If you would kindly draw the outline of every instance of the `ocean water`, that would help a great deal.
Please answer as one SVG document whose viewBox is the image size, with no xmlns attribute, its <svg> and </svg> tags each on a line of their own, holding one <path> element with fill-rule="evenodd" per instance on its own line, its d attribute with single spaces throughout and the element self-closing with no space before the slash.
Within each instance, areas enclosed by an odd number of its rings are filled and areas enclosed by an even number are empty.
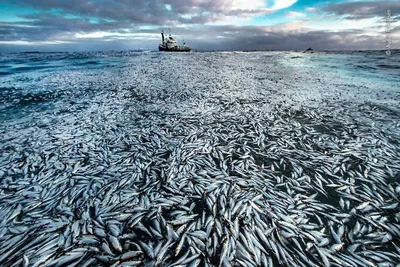
<svg viewBox="0 0 400 267">
<path fill-rule="evenodd" d="M 107 265 L 129 261 L 150 266 L 178 263 L 212 265 L 243 262 L 258 264 L 263 258 L 276 264 L 307 263 L 301 254 L 310 260 L 307 264 L 323 264 L 327 261 L 361 265 L 366 262 L 394 264 L 399 260 L 399 243 L 400 151 L 400 52 L 394 50 L 391 57 L 377 51 L 324 53 L 276 52 L 198 52 L 180 54 L 152 52 L 121 52 L 2 54 L 0 60 L 0 265 L 5 266 L 24 261 L 49 265 L 78 264 Z M 265 237 L 279 247 L 269 248 L 258 234 L 257 226 L 262 232 L 277 231 Z M 255 245 L 245 245 L 251 235 L 266 247 L 266 252 Z M 119 257 L 132 250 L 141 252 L 134 256 Z M 105 235 L 92 232 L 101 227 Z M 31 244 L 35 239 L 40 245 Z"/>
<path fill-rule="evenodd" d="M 6 121 L 26 118 L 26 115 L 37 118 L 64 108 L 76 108 L 81 103 L 92 105 L 90 100 L 94 97 L 105 99 L 103 105 L 109 105 L 111 99 L 125 101 L 130 98 L 120 99 L 120 93 L 126 91 L 143 93 L 145 98 L 172 104 L 195 102 L 205 103 L 211 101 L 215 94 L 234 100 L 237 96 L 252 98 L 271 96 L 270 90 L 282 94 L 291 101 L 298 102 L 304 99 L 336 97 L 337 93 L 346 95 L 336 100 L 340 101 L 351 100 L 347 97 L 354 97 L 354 101 L 370 100 L 381 101 L 383 96 L 396 103 L 399 86 L 400 56 L 396 50 L 389 58 L 382 51 L 364 52 L 317 53 L 311 54 L 288 52 L 266 53 L 262 52 L 246 53 L 231 52 L 225 53 L 193 53 L 180 55 L 151 52 L 48 53 L 28 54 L 8 54 L 0 56 L 1 118 Z M 394 94 L 392 100 L 390 95 L 380 95 L 380 91 L 387 90 Z M 274 98 L 270 101 L 279 103 L 284 99 Z M 339 86 L 352 87 L 340 92 Z M 361 95 L 350 95 L 360 91 Z M 316 89 L 322 86 L 327 90 Z M 296 92 L 291 96 L 291 90 Z M 371 96 L 375 93 L 381 96 Z M 70 103 L 76 101 L 76 106 Z"/>
</svg>

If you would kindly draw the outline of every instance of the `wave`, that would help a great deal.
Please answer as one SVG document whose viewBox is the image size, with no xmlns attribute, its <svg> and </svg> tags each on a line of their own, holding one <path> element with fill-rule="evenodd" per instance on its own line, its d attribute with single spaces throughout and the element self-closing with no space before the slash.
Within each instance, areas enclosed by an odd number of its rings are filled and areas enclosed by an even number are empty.
<svg viewBox="0 0 400 267">
<path fill-rule="evenodd" d="M 99 62 L 91 60 L 92 61 L 80 62 L 79 62 L 73 65 L 79 66 L 92 65 L 96 65 L 100 64 Z"/>
<path fill-rule="evenodd" d="M 395 65 L 381 64 L 377 64 L 379 65 L 375 65 L 378 67 L 388 69 L 400 69 L 400 65 Z"/>
<path fill-rule="evenodd" d="M 59 66 L 51 65 L 53 66 L 45 65 L 33 65 L 29 66 L 24 66 L 16 67 L 12 68 L 12 72 L 19 72 L 36 71 L 46 69 L 51 69 L 56 68 Z"/>
<path fill-rule="evenodd" d="M 369 70 L 376 70 L 377 68 L 373 66 L 369 65 L 362 65 L 358 64 L 353 66 L 358 69 Z"/>
</svg>

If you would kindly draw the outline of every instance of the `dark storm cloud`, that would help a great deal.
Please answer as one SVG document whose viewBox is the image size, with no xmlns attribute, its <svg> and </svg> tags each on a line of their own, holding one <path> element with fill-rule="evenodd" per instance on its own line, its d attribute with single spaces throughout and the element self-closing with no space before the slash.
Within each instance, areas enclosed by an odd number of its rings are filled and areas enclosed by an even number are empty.
<svg viewBox="0 0 400 267">
<path fill-rule="evenodd" d="M 120 0 L 104 1 L 88 0 L 90 1 L 74 0 L 65 1 L 57 0 L 19 0 L 17 4 L 32 7 L 36 9 L 51 11 L 55 9 L 60 10 L 67 14 L 71 14 L 83 16 L 100 17 L 105 19 L 132 22 L 137 24 L 156 25 L 173 25 L 178 23 L 193 24 L 202 24 L 218 20 L 222 16 L 246 16 L 258 14 L 265 14 L 273 11 L 265 9 L 244 9 L 235 7 L 234 1 L 228 0 L 152 0 Z"/>
<path fill-rule="evenodd" d="M 0 22 L 0 40 L 5 41 L 37 41 L 60 40 L 70 38 L 77 33 L 93 32 L 98 31 L 106 31 L 117 32 L 121 29 L 128 28 L 132 30 L 137 30 L 136 26 L 130 23 L 120 22 L 109 22 L 101 19 L 93 23 L 86 19 L 74 19 L 48 14 L 37 14 L 35 15 L 28 15 L 20 16 L 30 21 L 12 22 Z"/>
<path fill-rule="evenodd" d="M 214 42 L 205 42 L 201 38 L 191 41 L 198 47 L 207 47 L 207 49 L 213 49 L 217 50 L 222 48 L 228 50 L 304 50 L 310 47 L 317 50 L 351 50 L 374 49 L 385 49 L 381 36 L 374 37 L 363 35 L 363 30 L 353 30 L 337 32 L 314 31 L 304 32 L 265 31 L 262 27 L 252 27 L 224 27 L 224 29 L 215 29 L 216 33 L 210 34 L 216 34 L 220 31 L 230 31 L 229 35 L 224 33 L 223 37 Z"/>
<path fill-rule="evenodd" d="M 391 11 L 392 16 L 400 14 L 400 1 L 376 1 L 372 2 L 363 1 L 359 2 L 354 2 L 331 4 L 322 10 L 337 15 L 342 15 L 349 19 L 362 19 L 376 17 L 386 17 L 387 9 Z"/>
<path fill-rule="evenodd" d="M 278 25 L 271 27 L 258 26 L 210 25 L 179 28 L 180 42 L 184 38 L 194 49 L 207 50 L 301 50 L 310 47 L 319 50 L 352 49 L 384 49 L 383 36 L 366 36 L 362 30 L 352 30 L 337 32 L 315 31 L 289 31 L 285 29 L 285 25 Z M 143 34 L 159 34 L 161 28 L 147 29 L 143 30 L 128 22 L 112 22 L 100 20 L 95 23 L 88 20 L 66 18 L 49 14 L 45 15 L 24 16 L 30 21 L 7 23 L 0 23 L 0 41 L 29 41 L 33 42 L 54 41 L 67 41 L 68 44 L 48 46 L 42 46 L 34 50 L 47 49 L 51 51 L 70 50 L 102 50 L 135 49 L 139 48 L 152 49 L 157 48 L 158 40 L 151 38 L 138 38 L 134 36 L 125 37 L 120 33 Z M 88 33 L 97 31 L 106 32 L 111 35 L 104 38 L 76 38 L 76 33 Z M 0 50 L 5 51 L 10 50 L 10 46 L 2 44 Z M 398 31 L 397 27 L 393 32 Z"/>
<path fill-rule="evenodd" d="M 271 12 L 266 9 L 250 9 L 244 10 L 234 5 L 235 1 L 225 0 L 210 1 L 206 0 L 116 0 L 112 1 L 76 0 L 67 1 L 57 0 L 20 0 L 19 3 L 34 7 L 39 13 L 20 16 L 20 22 L 0 22 L 0 51 L 12 51 L 18 48 L 11 42 L 23 41 L 33 43 L 28 50 L 50 51 L 73 50 L 84 50 L 153 49 L 157 48 L 159 32 L 175 24 L 186 24 L 187 28 L 180 26 L 177 31 L 179 42 L 183 39 L 195 49 L 210 50 L 299 50 L 311 47 L 318 50 L 351 49 L 384 49 L 384 36 L 373 36 L 360 30 L 350 30 L 338 32 L 318 31 L 303 28 L 299 25 L 290 25 L 280 24 L 269 27 L 261 26 L 208 25 L 206 23 L 220 20 L 224 16 L 242 17 Z M 396 18 L 399 4 L 394 2 L 353 2 L 355 3 L 337 4 L 326 7 L 325 11 L 337 15 L 346 15 L 355 18 L 372 17 L 383 12 L 382 18 L 386 13 L 386 9 L 390 6 L 394 18 Z M 89 38 L 89 34 L 98 32 L 107 33 L 104 38 Z M 51 45 L 46 43 L 57 41 L 64 43 Z M 397 26 L 392 32 L 396 34 L 399 30 Z M 58 15 L 53 14 L 56 8 Z M 377 32 L 379 29 L 368 29 Z"/>
<path fill-rule="evenodd" d="M 20 0 L 18 5 L 23 5 L 30 6 L 36 9 L 43 10 L 47 10 L 47 11 L 56 9 L 61 10 L 65 13 L 83 16 L 99 17 L 101 18 L 122 21 L 127 21 L 146 24 L 157 24 L 161 22 L 163 18 L 168 17 L 167 9 L 163 13 L 163 9 L 157 1 L 148 1 L 144 0 L 126 1 L 121 0 L 115 1 L 91 1 L 71 0 L 67 1 L 49 0 Z"/>
</svg>

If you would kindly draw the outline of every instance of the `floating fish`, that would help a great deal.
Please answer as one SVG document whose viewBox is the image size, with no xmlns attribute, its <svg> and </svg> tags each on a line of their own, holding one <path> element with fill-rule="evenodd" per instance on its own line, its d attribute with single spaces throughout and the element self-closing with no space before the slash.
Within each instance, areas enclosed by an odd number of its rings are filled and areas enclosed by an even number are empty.
<svg viewBox="0 0 400 267">
<path fill-rule="evenodd" d="M 351 103 L 331 97 L 317 106 L 298 100 L 307 93 L 288 85 L 255 78 L 265 72 L 265 64 L 278 63 L 282 56 L 265 58 L 260 53 L 260 63 L 243 61 L 243 66 L 236 64 L 237 55 L 199 53 L 198 63 L 189 57 L 170 60 L 189 60 L 185 68 L 204 68 L 211 71 L 206 76 L 196 73 L 185 76 L 186 71 L 171 72 L 154 63 L 157 59 L 134 54 L 122 64 L 107 70 L 84 71 L 87 77 L 72 70 L 64 75 L 42 76 L 46 83 L 60 87 L 60 92 L 43 96 L 36 95 L 24 96 L 11 90 L 10 98 L 22 98 L 11 105 L 28 110 L 28 121 L 0 121 L 0 266 L 308 266 L 393 266 L 400 262 L 400 129 L 399 118 L 367 102 Z M 279 65 L 267 74 L 274 79 L 281 75 L 296 75 L 290 68 Z M 51 100 L 52 109 L 34 110 L 33 103 Z M 337 92 L 328 84 L 316 83 L 329 93 Z M 61 89 L 75 84 L 77 92 Z M 244 75 L 240 74 L 247 67 L 257 69 Z M 387 122 L 387 127 L 375 126 L 381 120 Z M 274 98 L 285 98 L 288 104 Z"/>
</svg>

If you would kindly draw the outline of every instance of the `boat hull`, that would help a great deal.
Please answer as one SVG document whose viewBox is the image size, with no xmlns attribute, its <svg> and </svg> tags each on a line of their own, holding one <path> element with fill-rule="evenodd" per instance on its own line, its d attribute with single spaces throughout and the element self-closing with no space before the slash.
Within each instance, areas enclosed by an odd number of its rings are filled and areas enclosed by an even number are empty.
<svg viewBox="0 0 400 267">
<path fill-rule="evenodd" d="M 158 46 L 159 50 L 159 51 L 172 52 L 190 52 L 191 50 L 191 48 L 189 47 L 184 47 L 168 48 L 164 46 L 160 45 Z"/>
</svg>

